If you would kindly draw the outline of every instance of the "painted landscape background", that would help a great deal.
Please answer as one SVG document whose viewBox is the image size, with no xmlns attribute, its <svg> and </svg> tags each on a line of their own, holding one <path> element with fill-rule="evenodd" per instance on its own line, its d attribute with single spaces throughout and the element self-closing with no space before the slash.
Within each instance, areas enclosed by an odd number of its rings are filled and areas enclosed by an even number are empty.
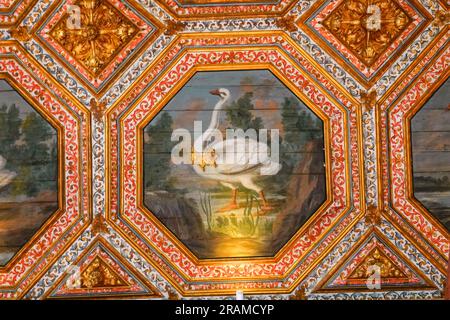
<svg viewBox="0 0 450 320">
<path fill-rule="evenodd" d="M 201 258 L 246 257 L 273 256 L 292 236 L 319 207 L 325 201 L 326 193 L 324 163 L 323 122 L 270 72 L 256 70 L 243 71 L 199 72 L 190 80 L 144 130 L 144 168 L 145 204 L 195 255 Z M 170 153 L 175 143 L 170 140 L 173 129 L 182 128 L 190 130 L 193 137 L 193 125 L 196 120 L 203 120 L 203 131 L 208 127 L 214 106 L 218 101 L 218 97 L 208 92 L 218 88 L 225 88 L 231 91 L 231 97 L 221 114 L 219 129 L 223 131 L 228 128 L 280 129 L 280 153 L 281 170 L 277 175 L 264 177 L 258 182 L 264 189 L 268 200 L 275 208 L 272 213 L 262 214 L 259 208 L 261 204 L 257 194 L 240 186 L 238 196 L 239 210 L 219 211 L 231 200 L 231 190 L 214 180 L 206 179 L 195 172 L 192 165 L 175 165 L 171 162 Z"/>
<path fill-rule="evenodd" d="M 57 139 L 56 130 L 11 87 L 9 83 L 4 80 L 0 80 L 0 155 L 7 163 L 0 167 L 0 266 L 5 265 L 36 232 L 45 221 L 58 207 L 57 182 Z M 12 180 L 6 178 L 9 176 L 15 176 Z"/>
<path fill-rule="evenodd" d="M 414 193 L 416 198 L 435 216 L 450 230 L 450 82 L 448 79 L 411 120 L 412 134 L 413 169 L 414 179 Z"/>
</svg>

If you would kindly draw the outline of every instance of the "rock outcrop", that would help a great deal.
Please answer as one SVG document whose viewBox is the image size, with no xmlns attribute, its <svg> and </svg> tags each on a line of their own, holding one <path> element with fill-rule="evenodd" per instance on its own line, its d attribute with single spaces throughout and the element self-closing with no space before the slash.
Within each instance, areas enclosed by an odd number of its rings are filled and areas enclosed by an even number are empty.
<svg viewBox="0 0 450 320">
<path fill-rule="evenodd" d="M 195 209 L 194 205 L 189 203 L 189 201 L 179 196 L 163 191 L 159 191 L 157 192 L 148 192 L 145 196 L 145 203 L 148 209 L 170 230 L 181 240 L 186 240 L 205 239 L 205 231 L 201 216 Z"/>
<path fill-rule="evenodd" d="M 303 159 L 293 171 L 299 173 L 312 173 L 310 174 L 293 174 L 291 177 L 287 187 L 287 200 L 285 206 L 278 215 L 273 227 L 273 244 L 276 250 L 280 249 L 305 222 L 319 207 L 324 201 L 326 197 L 325 176 L 323 168 L 323 153 L 311 152 L 313 150 L 317 150 L 317 145 L 320 141 L 310 141 L 306 147 L 306 151 L 312 153 L 306 153 Z"/>
</svg>

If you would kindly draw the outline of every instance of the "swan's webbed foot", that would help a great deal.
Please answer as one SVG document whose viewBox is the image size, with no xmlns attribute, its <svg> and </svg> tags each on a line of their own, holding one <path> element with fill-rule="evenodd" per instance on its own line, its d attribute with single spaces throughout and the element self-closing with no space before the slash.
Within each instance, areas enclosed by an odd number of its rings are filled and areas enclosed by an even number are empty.
<svg viewBox="0 0 450 320">
<path fill-rule="evenodd" d="M 240 206 L 236 203 L 231 203 L 219 209 L 218 212 L 224 212 L 236 210 L 240 208 Z"/>
<path fill-rule="evenodd" d="M 239 209 L 240 207 L 237 202 L 237 189 L 233 189 L 232 194 L 232 198 L 229 204 L 222 208 L 217 211 L 219 212 L 225 212 Z"/>
<path fill-rule="evenodd" d="M 259 194 L 263 204 L 262 205 L 260 208 L 259 215 L 264 215 L 269 213 L 275 210 L 275 207 L 270 204 L 267 200 L 263 191 L 260 191 Z"/>
<path fill-rule="evenodd" d="M 258 215 L 265 215 L 274 211 L 275 209 L 276 208 L 272 206 L 268 203 L 264 204 L 264 205 L 260 207 L 260 211 L 259 211 Z"/>
</svg>

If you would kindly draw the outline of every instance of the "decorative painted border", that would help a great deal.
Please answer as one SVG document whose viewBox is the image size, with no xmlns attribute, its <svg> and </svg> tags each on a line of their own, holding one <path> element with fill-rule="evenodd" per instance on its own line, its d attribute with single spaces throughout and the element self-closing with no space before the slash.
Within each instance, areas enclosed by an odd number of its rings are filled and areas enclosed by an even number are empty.
<svg viewBox="0 0 450 320">
<path fill-rule="evenodd" d="M 332 1 L 324 0 L 311 7 L 309 11 L 302 16 L 298 23 L 302 31 L 312 38 L 314 42 L 320 45 L 344 68 L 350 67 L 349 72 L 361 83 L 367 88 L 371 87 L 383 74 L 390 66 L 403 52 L 407 50 L 411 42 L 420 37 L 425 28 L 430 24 L 432 17 L 422 6 L 420 2 L 416 1 L 410 2 L 405 0 L 397 1 L 400 5 L 408 14 L 413 19 L 410 24 L 375 62 L 370 68 L 363 63 L 325 28 L 319 23 L 342 2 L 336 1 Z M 415 8 L 410 4 L 414 4 L 417 8 Z"/>
<path fill-rule="evenodd" d="M 38 0 L 25 0 L 21 1 L 15 0 L 4 0 L 0 5 L 0 27 L 9 26 L 14 25 Z"/>
<path fill-rule="evenodd" d="M 29 242 L 19 254 L 4 268 L 0 269 L 0 297 L 7 298 L 16 297 L 34 282 L 35 277 L 39 275 L 64 248 L 67 244 L 87 224 L 89 217 L 89 166 L 88 146 L 89 126 L 84 124 L 88 118 L 86 112 L 77 104 L 59 99 L 66 96 L 59 88 L 48 80 L 46 76 L 28 58 L 21 49 L 9 44 L 3 44 L 0 48 L 0 73 L 9 75 L 25 94 L 41 109 L 57 124 L 61 141 L 59 148 L 65 148 L 61 151 L 60 173 L 64 172 L 64 179 L 60 179 L 64 191 L 61 211 L 49 220 L 41 230 L 36 238 Z"/>
<path fill-rule="evenodd" d="M 248 1 L 243 4 L 239 1 L 231 4 L 222 3 L 194 5 L 187 4 L 182 5 L 176 0 L 157 0 L 158 3 L 174 16 L 178 18 L 182 18 L 187 20 L 192 19 L 210 18 L 225 19 L 230 17 L 243 16 L 253 17 L 262 15 L 267 16 L 282 15 L 294 5 L 295 1 L 293 0 L 279 0 L 274 3 L 261 3 L 261 1 Z"/>
<path fill-rule="evenodd" d="M 146 215 L 138 211 L 136 202 L 137 196 L 133 174 L 137 169 L 136 159 L 133 155 L 136 151 L 133 146 L 136 142 L 135 137 L 134 140 L 126 141 L 126 154 L 120 158 L 128 164 L 124 170 L 125 174 L 129 172 L 131 176 L 126 176 L 125 192 L 131 194 L 123 199 L 125 199 L 124 209 L 119 211 L 125 214 L 128 220 L 132 220 L 139 225 L 139 230 L 144 230 L 148 235 L 152 241 L 158 241 L 160 248 L 163 242 L 163 247 L 169 250 L 165 255 L 169 254 L 168 258 L 176 258 L 172 263 L 178 264 L 178 268 L 183 268 L 185 272 L 190 279 L 200 279 L 212 277 L 219 278 L 223 277 L 229 279 L 232 277 L 248 277 L 253 275 L 259 277 L 270 274 L 272 276 L 281 274 L 289 269 L 281 257 L 277 265 L 263 264 L 260 268 L 254 262 L 250 264 L 244 263 L 240 261 L 239 266 L 235 266 L 227 260 L 227 265 L 223 268 L 216 265 L 206 267 L 204 262 L 201 263 L 201 267 L 195 267 L 192 260 L 187 257 L 184 253 L 178 251 L 174 245 L 169 247 L 167 238 L 151 225 L 158 222 L 153 221 L 149 221 Z M 298 71 L 292 68 L 288 61 L 278 54 L 277 50 L 258 48 L 258 52 L 235 49 L 231 51 L 224 51 L 223 56 L 218 53 L 224 49 L 217 49 L 211 52 L 199 50 L 197 63 L 204 64 L 212 63 L 209 59 L 213 59 L 214 64 L 237 64 L 242 65 L 243 62 L 252 63 L 263 63 L 262 62 L 282 65 L 284 72 L 291 73 L 290 79 L 294 79 L 297 88 L 302 87 L 306 89 L 305 91 L 309 97 L 313 96 L 316 100 L 316 104 L 324 104 L 326 112 L 333 119 L 331 127 L 336 139 L 335 141 L 333 153 L 333 170 L 340 170 L 333 176 L 333 185 L 337 183 L 341 185 L 344 181 L 342 175 L 346 170 L 343 164 L 344 156 L 342 146 L 338 147 L 337 140 L 341 143 L 345 143 L 342 134 L 339 134 L 339 130 L 342 130 L 342 115 L 339 115 L 339 110 L 332 106 L 327 98 L 321 95 L 319 91 L 308 84 Z M 195 57 L 198 53 L 194 51 L 185 54 L 185 60 L 179 59 L 177 65 L 173 66 L 166 74 L 170 82 L 160 82 L 162 86 L 154 85 L 152 93 L 150 95 L 151 102 L 144 101 L 139 104 L 145 108 L 138 114 L 129 111 L 126 116 L 131 118 L 131 124 L 126 124 L 121 120 L 123 130 L 132 130 L 129 132 L 123 132 L 123 136 L 128 138 L 132 136 L 136 137 L 136 133 L 132 132 L 137 124 L 136 121 L 143 119 L 145 113 L 148 112 L 155 102 L 161 99 L 168 100 L 162 93 L 170 90 L 171 84 L 178 79 L 192 67 L 192 62 L 196 62 Z M 325 214 L 320 218 L 315 227 L 311 227 L 307 239 L 302 239 L 290 253 L 294 253 L 295 257 L 289 257 L 289 261 L 294 261 L 304 252 L 304 247 L 313 244 L 316 237 L 325 229 L 331 226 L 331 221 L 336 218 L 345 206 L 346 200 L 340 195 L 340 200 Z M 111 173 L 112 183 L 109 188 L 113 190 L 117 190 L 116 174 L 115 170 L 117 158 L 116 154 L 114 150 L 117 142 L 113 141 L 111 153 L 112 157 Z M 118 109 L 112 114 L 111 131 L 111 136 L 115 136 L 118 131 L 117 125 L 114 120 L 119 118 L 121 109 Z M 117 213 L 117 199 L 114 192 L 112 191 L 110 202 L 112 205 L 112 214 L 115 219 Z M 203 290 L 210 285 L 197 286 L 191 285 L 191 287 L 197 290 Z M 119 221 L 120 230 L 127 230 L 127 225 Z M 352 176 L 358 181 L 359 175 Z M 127 107 L 127 104 L 122 103 L 122 108 Z M 277 284 L 270 284 L 271 287 L 278 286 Z M 127 234 L 129 237 L 132 232 L 128 231 Z M 215 40 L 212 39 L 207 41 L 211 43 Z M 135 237 L 136 241 L 143 242 Z M 187 42 L 190 40 L 186 39 L 182 42 Z M 247 60 L 249 57 L 255 61 Z M 170 61 L 170 55 L 166 55 Z M 289 77 L 286 73 L 283 77 Z M 145 244 L 139 246 L 145 248 Z M 200 39 L 195 39 L 197 43 Z M 172 276 L 175 273 L 171 271 Z M 267 283 L 265 287 L 270 286 Z M 184 64 L 180 64 L 182 60 Z M 354 168 L 358 168 L 357 164 Z M 339 189 L 337 195 L 339 196 Z M 130 152 L 127 151 L 131 148 Z"/>
<path fill-rule="evenodd" d="M 428 214 L 423 214 L 411 200 L 412 193 L 410 180 L 411 176 L 408 167 L 412 166 L 407 144 L 409 144 L 408 125 L 407 120 L 411 111 L 415 106 L 423 104 L 430 93 L 434 92 L 435 88 L 433 84 L 438 82 L 444 75 L 449 73 L 449 62 L 450 48 L 448 44 L 446 48 L 441 56 L 437 59 L 435 63 L 422 73 L 411 88 L 406 91 L 400 98 L 387 108 L 387 113 L 386 120 L 389 121 L 389 145 L 388 158 L 393 160 L 389 163 L 389 168 L 391 184 L 391 194 L 393 207 L 431 243 L 444 257 L 448 257 L 449 251 L 449 233 L 441 226 Z M 383 139 L 383 145 L 385 151 L 386 149 L 386 143 Z"/>
<path fill-rule="evenodd" d="M 251 11 L 252 5 L 216 5 L 203 16 L 195 16 L 204 6 L 185 6 L 182 10 L 191 16 L 180 19 L 157 0 L 128 0 L 132 8 L 141 8 L 145 17 L 166 22 L 170 20 L 184 25 L 184 29 L 173 35 L 161 33 L 127 65 L 115 72 L 114 77 L 98 92 L 72 75 L 66 66 L 36 41 L 35 28 L 44 22 L 45 16 L 57 5 L 46 1 L 23 0 L 0 17 L 0 38 L 6 41 L 0 50 L 0 54 L 25 69 L 42 88 L 77 120 L 78 130 L 75 139 L 80 152 L 78 189 L 80 210 L 72 212 L 71 219 L 78 213 L 79 219 L 67 233 L 48 225 L 42 229 L 53 247 L 34 247 L 25 250 L 21 258 L 26 259 L 29 254 L 36 265 L 19 265 L 6 273 L 0 272 L 0 299 L 25 297 L 35 299 L 50 297 L 55 284 L 66 275 L 67 269 L 100 237 L 120 253 L 124 262 L 129 261 L 135 270 L 150 281 L 167 298 L 177 296 L 176 292 L 195 297 L 223 299 L 242 288 L 249 299 L 286 299 L 295 294 L 302 285 L 307 284 L 308 299 L 403 299 L 440 297 L 448 255 L 448 232 L 421 207 L 415 207 L 410 192 L 403 183 L 409 179 L 407 157 L 389 164 L 391 132 L 400 140 L 404 156 L 408 154 L 409 132 L 402 120 L 393 127 L 391 122 L 392 110 L 411 98 L 427 98 L 435 89 L 440 75 L 448 71 L 448 26 L 432 22 L 425 26 L 386 70 L 377 70 L 378 75 L 369 83 L 338 62 L 336 54 L 330 55 L 296 24 L 289 26 L 290 19 L 306 18 L 313 2 L 306 0 L 294 2 L 282 12 L 272 11 L 265 4 L 263 11 Z M 311 228 L 317 221 L 311 220 L 305 228 L 309 231 L 288 243 L 293 249 L 281 251 L 272 261 L 257 262 L 266 269 L 254 269 L 252 261 L 243 261 L 235 270 L 236 262 L 218 261 L 226 268 L 220 270 L 196 260 L 183 251 L 180 256 L 168 257 L 141 235 L 155 229 L 156 244 L 162 248 L 170 243 L 170 250 L 180 249 L 150 215 L 107 209 L 107 233 L 96 236 L 89 228 L 83 231 L 91 215 L 103 216 L 112 199 L 124 196 L 115 177 L 119 178 L 119 149 L 124 120 L 148 97 L 162 104 L 173 92 L 160 84 L 164 76 L 186 72 L 174 69 L 185 56 L 194 57 L 193 53 L 223 52 L 231 53 L 219 66 L 227 66 L 241 60 L 231 52 L 249 52 L 253 51 L 277 53 L 286 64 L 306 79 L 310 86 L 298 86 L 298 92 L 321 92 L 335 104 L 341 115 L 330 119 L 330 123 L 347 122 L 340 143 L 347 145 L 345 151 L 330 155 L 330 163 L 345 164 L 348 203 L 328 207 L 332 221 L 318 238 L 321 228 Z M 388 239 L 389 246 L 401 253 L 436 285 L 436 290 L 407 287 L 403 290 L 375 292 L 357 292 L 350 288 L 344 292 L 320 293 L 313 290 L 321 277 L 329 272 L 369 229 L 360 220 L 365 213 L 367 203 L 386 208 L 378 232 Z M 377 94 L 376 112 L 364 113 L 358 99 L 371 85 Z M 92 97 L 105 101 L 108 115 L 90 119 L 86 110 Z M 449 7 L 442 1 L 419 1 L 430 19 Z M 20 23 L 33 37 L 29 41 L 15 39 L 7 28 Z M 388 207 L 392 196 L 392 201 L 404 202 L 415 209 L 405 213 L 394 205 L 394 211 Z M 141 217 L 148 220 L 141 222 L 144 233 L 129 224 L 130 220 Z M 211 275 L 217 270 L 235 278 L 213 280 Z M 364 153 L 364 146 L 372 146 L 379 140 L 377 153 Z M 189 271 L 183 271 L 172 260 L 187 261 Z M 92 209 L 90 205 L 90 157 L 92 157 Z M 117 198 L 110 209 L 119 208 L 122 203 Z M 407 117 L 407 113 L 399 110 L 397 116 Z M 146 110 L 156 110 L 157 106 L 148 105 Z M 161 87 L 161 97 L 153 90 Z M 8 280 L 13 286 L 1 287 Z M 275 276 L 267 276 L 267 270 L 273 271 Z M 197 277 L 206 272 L 205 281 Z M 401 197 L 393 194 L 395 189 L 401 193 Z M 228 11 L 238 9 L 237 15 Z M 378 198 L 383 202 L 369 202 Z M 332 171 L 343 169 L 333 166 Z M 364 182 L 372 183 L 364 188 Z M 112 169 L 110 176 L 106 168 Z M 396 175 L 390 176 L 395 168 Z"/>
<path fill-rule="evenodd" d="M 52 51 L 52 55 L 58 58 L 61 56 L 62 63 L 67 65 L 68 69 L 73 69 L 75 76 L 85 82 L 97 92 L 102 89 L 114 74 L 130 61 L 132 61 L 137 52 L 141 51 L 141 47 L 145 47 L 152 42 L 158 31 L 154 21 L 150 21 L 136 13 L 134 9 L 127 6 L 120 1 L 110 0 L 107 2 L 124 14 L 139 30 L 130 42 L 126 44 L 114 59 L 99 75 L 95 76 L 80 63 L 56 41 L 50 36 L 50 32 L 56 23 L 60 21 L 61 17 L 66 14 L 68 6 L 73 4 L 76 0 L 70 0 L 62 3 L 56 7 L 54 12 L 48 20 L 37 32 L 41 44 L 45 47 Z"/>
</svg>

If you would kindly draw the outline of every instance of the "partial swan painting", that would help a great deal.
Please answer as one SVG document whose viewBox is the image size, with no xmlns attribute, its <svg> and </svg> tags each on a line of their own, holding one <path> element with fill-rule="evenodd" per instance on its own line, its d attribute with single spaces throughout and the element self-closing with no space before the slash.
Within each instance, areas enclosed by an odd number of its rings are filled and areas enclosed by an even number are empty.
<svg viewBox="0 0 450 320">
<path fill-rule="evenodd" d="M 414 116 L 411 121 L 411 132 L 413 164 L 413 189 L 415 197 L 450 231 L 450 129 L 449 125 L 450 121 L 450 80 L 448 79 Z"/>
<path fill-rule="evenodd" d="M 194 75 L 143 131 L 144 150 L 143 163 L 144 204 L 152 215 L 156 216 L 193 254 L 202 259 L 241 257 L 272 257 L 300 228 L 306 221 L 325 202 L 326 194 L 324 155 L 324 126 L 323 121 L 268 70 L 250 70 L 246 71 L 229 71 L 199 72 Z"/>
<path fill-rule="evenodd" d="M 34 108 L 5 80 L 0 80 L 0 266 L 5 266 L 36 233 L 43 224 L 58 208 L 57 159 L 57 132 L 38 111 Z"/>
<path fill-rule="evenodd" d="M 0 189 L 8 185 L 13 179 L 17 174 L 8 170 L 4 169 L 6 164 L 6 159 L 4 158 L 0 155 Z"/>
</svg>

